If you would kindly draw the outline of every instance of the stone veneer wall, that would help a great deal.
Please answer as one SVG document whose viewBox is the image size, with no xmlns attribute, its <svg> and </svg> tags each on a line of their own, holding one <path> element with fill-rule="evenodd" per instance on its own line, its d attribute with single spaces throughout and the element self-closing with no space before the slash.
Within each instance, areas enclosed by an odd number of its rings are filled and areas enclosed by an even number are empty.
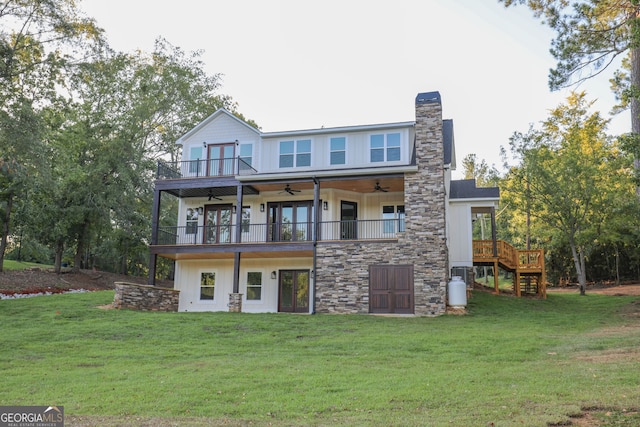
<svg viewBox="0 0 640 427">
<path fill-rule="evenodd" d="M 448 254 L 445 231 L 446 225 L 443 134 L 442 125 L 442 110 L 438 95 L 437 102 L 416 102 L 416 161 L 418 168 L 417 173 L 406 173 L 404 179 L 405 215 L 405 233 L 400 234 L 397 242 L 366 242 L 331 244 L 318 243 L 317 249 L 315 302 L 317 312 L 336 313 L 369 313 L 369 282 L 368 271 L 369 265 L 382 264 L 414 264 L 414 313 L 418 315 L 439 315 L 445 313 L 448 270 Z"/>
<path fill-rule="evenodd" d="M 129 309 L 145 311 L 178 311 L 179 294 L 179 290 L 170 289 L 147 285 L 143 285 L 123 282 L 115 282 L 115 294 L 113 303 L 113 307 L 119 309 Z"/>
</svg>

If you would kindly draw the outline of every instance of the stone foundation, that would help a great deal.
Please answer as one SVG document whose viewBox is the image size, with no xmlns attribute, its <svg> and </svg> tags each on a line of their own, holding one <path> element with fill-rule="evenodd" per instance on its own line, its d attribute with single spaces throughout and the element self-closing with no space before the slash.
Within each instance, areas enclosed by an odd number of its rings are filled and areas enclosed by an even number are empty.
<svg viewBox="0 0 640 427">
<path fill-rule="evenodd" d="M 179 290 L 170 289 L 147 285 L 143 285 L 124 282 L 115 282 L 115 294 L 113 303 L 113 307 L 119 309 L 128 309 L 146 311 L 164 311 L 169 312 L 174 311 L 178 312 Z"/>
<path fill-rule="evenodd" d="M 229 301 L 228 305 L 229 309 L 229 312 L 242 312 L 242 298 L 243 294 L 237 293 L 230 293 L 229 296 Z"/>
</svg>

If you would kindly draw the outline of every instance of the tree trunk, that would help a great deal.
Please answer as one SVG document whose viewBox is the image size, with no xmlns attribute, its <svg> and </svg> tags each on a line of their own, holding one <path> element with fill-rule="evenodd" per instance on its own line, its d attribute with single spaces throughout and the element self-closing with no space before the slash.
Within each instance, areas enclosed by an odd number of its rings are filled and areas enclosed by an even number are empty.
<svg viewBox="0 0 640 427">
<path fill-rule="evenodd" d="M 5 215 L 3 219 L 3 225 L 2 234 L 0 240 L 0 272 L 4 271 L 3 270 L 3 264 L 9 230 L 10 221 L 13 199 L 13 192 L 10 191 L 8 195 L 7 204 Z"/>
<path fill-rule="evenodd" d="M 634 140 L 635 144 L 634 163 L 634 167 L 637 174 L 640 173 L 640 147 L 638 146 L 640 142 L 636 141 L 637 138 L 640 138 L 640 100 L 638 100 L 636 96 L 632 96 L 630 107 L 631 117 L 631 132 L 636 138 Z M 630 49 L 631 69 L 631 82 L 632 88 L 636 91 L 640 90 L 640 48 L 637 47 Z M 636 194 L 639 199 L 640 197 L 640 185 L 636 185 Z"/>
<path fill-rule="evenodd" d="M 58 242 L 55 249 L 55 254 L 54 269 L 55 273 L 60 274 L 61 272 L 61 268 L 62 258 L 64 251 L 64 246 L 63 242 Z"/>
<path fill-rule="evenodd" d="M 579 249 L 571 237 L 570 240 L 570 245 L 579 285 L 580 295 L 586 295 L 586 280 L 585 261 L 583 251 L 580 247 Z"/>
<path fill-rule="evenodd" d="M 86 217 L 78 235 L 77 241 L 76 252 L 74 258 L 74 262 L 73 271 L 78 272 L 82 268 L 83 262 L 83 256 L 88 238 L 89 226 L 89 221 Z"/>
</svg>

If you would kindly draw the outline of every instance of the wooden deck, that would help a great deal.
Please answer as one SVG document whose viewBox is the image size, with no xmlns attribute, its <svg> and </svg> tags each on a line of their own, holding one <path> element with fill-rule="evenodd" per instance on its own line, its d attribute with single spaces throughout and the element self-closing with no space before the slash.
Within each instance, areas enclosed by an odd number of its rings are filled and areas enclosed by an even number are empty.
<svg viewBox="0 0 640 427">
<path fill-rule="evenodd" d="M 499 292 L 498 283 L 498 268 L 501 268 L 514 274 L 514 289 L 517 296 L 521 296 L 523 292 L 528 293 L 534 293 L 543 298 L 546 298 L 546 277 L 544 261 L 544 250 L 540 249 L 532 250 L 520 250 L 515 248 L 507 242 L 498 239 L 495 243 L 491 240 L 473 240 L 473 261 L 474 265 L 488 265 L 494 267 L 494 282 L 496 294 Z"/>
</svg>

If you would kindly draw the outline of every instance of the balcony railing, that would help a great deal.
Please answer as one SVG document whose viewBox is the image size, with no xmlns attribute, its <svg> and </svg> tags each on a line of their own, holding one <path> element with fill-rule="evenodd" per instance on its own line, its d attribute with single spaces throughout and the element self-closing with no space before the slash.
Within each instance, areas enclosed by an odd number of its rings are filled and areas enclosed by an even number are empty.
<svg viewBox="0 0 640 427">
<path fill-rule="evenodd" d="M 312 222 L 301 222 L 303 223 L 240 224 L 240 241 L 236 239 L 237 225 L 233 224 L 219 225 L 159 227 L 158 232 L 158 238 L 157 245 L 218 245 L 242 243 L 306 242 L 314 241 L 316 231 Z M 319 223 L 317 240 L 324 241 L 375 240 L 398 239 L 398 233 L 404 232 L 404 221 L 396 219 L 374 220 L 330 221 Z"/>
<path fill-rule="evenodd" d="M 169 162 L 159 161 L 157 169 L 156 179 L 184 179 L 216 176 L 215 177 L 225 176 L 248 175 L 258 173 L 254 168 L 240 157 L 235 157 L 231 158 L 209 159 L 200 159 L 185 161 Z"/>
<path fill-rule="evenodd" d="M 493 246 L 493 242 L 489 240 L 473 240 L 473 254 L 474 262 L 481 262 L 490 261 L 497 258 L 502 266 L 509 270 L 532 271 L 538 271 L 544 269 L 544 252 L 542 249 L 530 250 L 518 250 L 507 242 L 500 240 L 496 240 L 497 257 L 494 253 Z"/>
</svg>

